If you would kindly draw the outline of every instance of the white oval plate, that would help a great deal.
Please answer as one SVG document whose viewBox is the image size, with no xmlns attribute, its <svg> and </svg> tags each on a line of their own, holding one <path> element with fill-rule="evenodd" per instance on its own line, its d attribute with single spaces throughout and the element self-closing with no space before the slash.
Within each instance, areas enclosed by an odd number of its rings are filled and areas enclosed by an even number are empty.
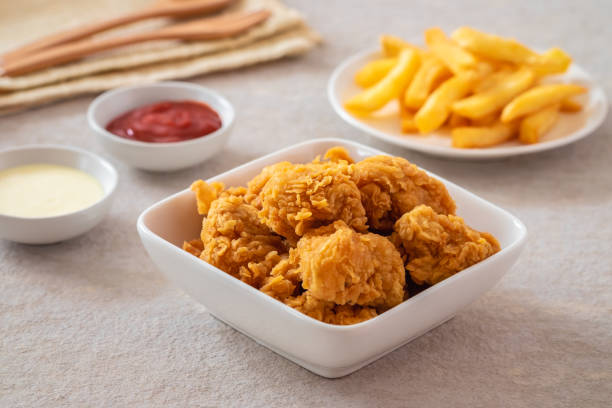
<svg viewBox="0 0 612 408">
<path fill-rule="evenodd" d="M 443 129 L 424 136 L 414 133 L 406 134 L 401 132 L 397 101 L 393 101 L 369 118 L 357 118 L 344 109 L 343 102 L 362 90 L 354 82 L 354 74 L 369 61 L 382 57 L 379 51 L 369 50 L 350 57 L 339 65 L 332 74 L 328 84 L 328 97 L 333 108 L 339 116 L 351 125 L 371 135 L 393 144 L 428 154 L 456 159 L 492 159 L 534 153 L 555 148 L 572 143 L 587 136 L 596 130 L 605 118 L 607 111 L 607 100 L 604 92 L 582 68 L 573 63 L 567 73 L 551 78 L 550 82 L 571 82 L 581 84 L 589 88 L 589 93 L 576 100 L 583 104 L 583 110 L 577 113 L 562 114 L 559 120 L 551 130 L 543 136 L 541 142 L 529 145 L 522 144 L 515 139 L 494 147 L 474 149 L 462 149 L 451 147 L 449 130 Z"/>
</svg>

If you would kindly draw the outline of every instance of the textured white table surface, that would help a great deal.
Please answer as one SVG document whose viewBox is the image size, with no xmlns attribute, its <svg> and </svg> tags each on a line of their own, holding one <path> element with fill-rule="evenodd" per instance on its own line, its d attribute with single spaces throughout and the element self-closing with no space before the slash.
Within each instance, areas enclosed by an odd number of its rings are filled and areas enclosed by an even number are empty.
<svg viewBox="0 0 612 408">
<path fill-rule="evenodd" d="M 535 46 L 562 46 L 603 85 L 609 98 L 612 92 L 612 54 L 610 50 L 612 5 L 609 1 L 507 1 L 289 1 L 304 13 L 313 27 L 324 36 L 326 43 L 306 56 L 193 80 L 221 91 L 236 105 L 237 122 L 229 144 L 218 158 L 177 174 L 144 174 L 116 162 L 121 180 L 113 210 L 101 225 L 82 237 L 56 245 L 39 247 L 0 242 L 0 407 L 65 406 L 332 406 L 397 407 L 412 406 L 605 407 L 612 398 L 612 117 L 594 135 L 570 146 L 539 155 L 482 163 L 453 162 L 428 157 L 368 139 L 341 121 L 332 111 L 326 98 L 326 82 L 333 68 L 346 57 L 375 43 L 380 32 L 394 33 L 418 41 L 424 28 L 437 24 L 447 30 L 466 24 L 518 38 Z M 195 178 L 206 178 L 281 147 L 312 138 L 331 136 L 356 140 L 402 156 L 465 187 L 520 216 L 529 229 L 529 242 L 519 262 L 493 290 L 443 325 L 346 378 L 330 381 L 304 370 L 212 318 L 205 309 L 168 283 L 151 263 L 139 241 L 135 227 L 136 218 L 146 206 L 188 185 Z M 92 97 L 83 97 L 0 119 L 0 148 L 33 143 L 71 144 L 102 154 L 86 124 L 85 111 Z"/>
</svg>

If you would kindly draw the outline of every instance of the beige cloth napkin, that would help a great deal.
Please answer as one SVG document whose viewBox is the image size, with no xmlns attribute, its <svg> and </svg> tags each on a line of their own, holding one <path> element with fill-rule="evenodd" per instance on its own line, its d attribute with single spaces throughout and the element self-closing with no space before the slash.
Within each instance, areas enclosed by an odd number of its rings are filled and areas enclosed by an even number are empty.
<svg viewBox="0 0 612 408">
<path fill-rule="evenodd" d="M 9 112 L 76 95 L 101 91 L 124 85 L 172 79 L 187 78 L 215 71 L 232 69 L 306 52 L 320 41 L 319 36 L 307 27 L 299 13 L 286 7 L 279 0 L 242 0 L 236 2 L 227 12 L 242 10 L 268 9 L 273 13 L 266 22 L 237 37 L 212 41 L 202 41 L 185 43 L 168 41 L 143 44 L 127 47 L 72 63 L 17 77 L 0 77 L 0 114 Z M 99 0 L 88 4 L 91 8 L 86 11 L 72 0 L 56 0 L 52 2 L 42 2 L 34 0 L 23 0 L 28 4 L 37 3 L 40 7 L 36 10 L 28 10 L 38 18 L 27 19 L 23 16 L 6 17 L 13 9 L 4 9 L 0 5 L 0 12 L 3 16 L 0 22 L 0 53 L 17 45 L 6 38 L 20 38 L 27 42 L 48 33 L 50 27 L 58 27 L 57 21 L 69 19 L 63 12 L 72 8 L 73 16 L 70 23 L 62 26 L 72 26 L 92 20 L 92 16 L 119 14 L 129 11 L 122 0 Z M 119 35 L 124 32 L 150 28 L 169 23 L 165 19 L 143 23 L 103 35 Z M 147 6 L 151 1 L 135 0 L 129 3 L 132 9 Z M 5 31 L 10 31 L 13 25 L 13 34 L 7 37 Z M 47 20 L 40 18 L 44 14 Z"/>
</svg>

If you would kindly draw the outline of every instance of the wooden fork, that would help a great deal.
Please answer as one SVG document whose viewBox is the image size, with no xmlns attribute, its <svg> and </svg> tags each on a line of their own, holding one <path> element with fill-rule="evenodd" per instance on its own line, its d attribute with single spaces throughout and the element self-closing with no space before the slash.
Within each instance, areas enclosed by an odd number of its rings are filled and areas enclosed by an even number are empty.
<svg viewBox="0 0 612 408">
<path fill-rule="evenodd" d="M 266 9 L 247 13 L 234 13 L 212 18 L 200 19 L 185 23 L 172 25 L 148 32 L 135 34 L 127 36 L 97 40 L 87 40 L 56 46 L 16 60 L 2 61 L 0 68 L 0 75 L 11 76 L 19 75 L 75 60 L 102 51 L 137 43 L 160 40 L 207 40 L 223 38 L 237 35 L 266 20 L 270 14 Z"/>
<path fill-rule="evenodd" d="M 49 47 L 83 39 L 92 35 L 117 27 L 152 18 L 167 17 L 182 17 L 191 16 L 199 14 L 210 14 L 220 10 L 231 4 L 234 0 L 159 0 L 148 8 L 111 19 L 85 25 L 62 32 L 50 35 L 6 53 L 1 56 L 2 60 L 8 63 L 40 50 L 49 48 Z"/>
</svg>

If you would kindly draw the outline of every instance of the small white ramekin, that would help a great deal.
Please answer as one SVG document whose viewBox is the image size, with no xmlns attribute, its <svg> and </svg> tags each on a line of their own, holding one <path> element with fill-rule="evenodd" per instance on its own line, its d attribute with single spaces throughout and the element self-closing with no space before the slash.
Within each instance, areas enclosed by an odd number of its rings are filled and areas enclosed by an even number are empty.
<svg viewBox="0 0 612 408">
<path fill-rule="evenodd" d="M 110 163 L 98 156 L 82 149 L 59 145 L 30 145 L 0 150 L 0 170 L 22 165 L 40 163 L 62 165 L 82 170 L 96 178 L 101 183 L 104 193 L 103 197 L 95 203 L 81 210 L 65 214 L 50 217 L 28 218 L 0 214 L 0 238 L 16 242 L 30 244 L 48 244 L 63 241 L 85 233 L 101 222 L 109 210 L 119 177 L 115 169 Z"/>
<path fill-rule="evenodd" d="M 173 171 L 193 166 L 217 154 L 224 146 L 228 138 L 235 116 L 234 109 L 228 100 L 216 92 L 196 84 L 184 82 L 161 82 L 120 88 L 100 94 L 90 105 L 87 114 L 88 123 L 105 150 L 118 159 L 134 167 L 151 171 Z M 110 133 L 105 128 L 110 121 L 128 111 L 145 105 L 170 100 L 194 100 L 206 103 L 220 115 L 222 122 L 222 127 L 216 131 L 205 136 L 182 142 L 160 143 L 152 143 L 129 140 Z"/>
</svg>

